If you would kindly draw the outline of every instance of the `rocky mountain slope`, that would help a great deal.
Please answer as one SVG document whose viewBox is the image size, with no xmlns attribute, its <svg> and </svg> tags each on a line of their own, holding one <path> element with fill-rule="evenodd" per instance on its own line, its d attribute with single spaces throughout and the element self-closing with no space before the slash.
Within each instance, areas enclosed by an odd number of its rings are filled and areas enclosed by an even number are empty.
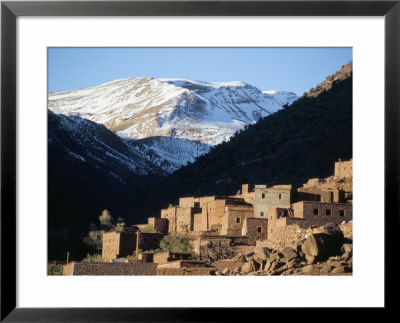
<svg viewBox="0 0 400 323">
<path fill-rule="evenodd" d="M 75 116 L 57 115 L 48 110 L 48 142 L 49 152 L 58 152 L 57 158 L 62 158 L 71 162 L 102 170 L 104 174 L 108 174 L 118 179 L 121 183 L 125 183 L 125 177 L 132 175 L 134 176 L 139 175 L 143 176 L 152 175 L 165 175 L 165 172 L 159 167 L 151 162 L 126 141 L 117 136 L 105 127 L 91 121 Z"/>
<path fill-rule="evenodd" d="M 172 172 L 188 162 L 193 162 L 196 157 L 209 151 L 210 147 L 227 140 L 237 131 L 282 108 L 284 104 L 293 102 L 297 97 L 294 93 L 281 91 L 263 92 L 251 85 L 240 82 L 209 83 L 183 79 L 158 79 L 145 77 L 119 80 L 86 89 L 54 93 L 50 93 L 48 99 L 48 108 L 55 113 L 81 117 L 104 125 L 122 138 L 133 139 L 132 144 L 137 144 L 141 152 L 167 171 Z M 140 140 L 145 138 L 153 138 L 148 140 Z"/>
<path fill-rule="evenodd" d="M 290 106 L 262 119 L 234 136 L 228 141 L 211 148 L 210 152 L 197 158 L 196 162 L 182 168 L 167 177 L 162 183 L 157 185 L 160 189 L 168 187 L 162 195 L 165 199 L 160 206 L 165 206 L 176 201 L 179 196 L 226 195 L 235 194 L 242 183 L 263 184 L 273 185 L 278 184 L 294 184 L 301 185 L 311 178 L 332 176 L 334 170 L 332 165 L 340 158 L 344 160 L 352 158 L 352 73 L 348 73 L 346 78 L 332 82 L 332 86 L 315 97 L 303 97 L 297 100 Z M 345 65 L 342 70 L 348 69 L 350 65 Z"/>
<path fill-rule="evenodd" d="M 72 117 L 57 115 L 48 110 L 48 216 L 49 238 L 49 256 L 53 259 L 64 257 L 69 250 L 73 256 L 83 243 L 82 236 L 87 229 L 90 223 L 98 223 L 98 217 L 103 209 L 111 209 L 113 217 L 125 217 L 132 213 L 132 205 L 142 198 L 142 187 L 156 180 L 165 175 L 165 171 L 145 158 L 137 149 L 113 133 L 104 126 L 76 116 Z"/>
</svg>

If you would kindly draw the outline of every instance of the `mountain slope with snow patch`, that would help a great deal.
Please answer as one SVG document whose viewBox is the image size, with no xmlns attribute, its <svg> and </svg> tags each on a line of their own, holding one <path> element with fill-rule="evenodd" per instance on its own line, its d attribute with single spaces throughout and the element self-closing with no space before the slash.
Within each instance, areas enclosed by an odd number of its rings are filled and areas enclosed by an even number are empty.
<svg viewBox="0 0 400 323">
<path fill-rule="evenodd" d="M 195 81 L 186 79 L 156 79 L 149 77 L 118 80 L 86 89 L 52 93 L 48 96 L 48 108 L 55 113 L 81 117 L 102 124 L 121 137 L 127 139 L 141 140 L 145 138 L 154 138 L 145 143 L 138 141 L 139 148 L 144 149 L 161 167 L 162 159 L 167 160 L 169 165 L 167 170 L 171 172 L 209 150 L 209 147 L 228 140 L 237 131 L 282 108 L 285 95 L 292 99 L 291 94 L 275 93 L 271 94 L 265 93 L 253 86 L 242 82 L 224 82 L 216 83 Z M 154 159 L 155 153 L 160 157 Z"/>
</svg>

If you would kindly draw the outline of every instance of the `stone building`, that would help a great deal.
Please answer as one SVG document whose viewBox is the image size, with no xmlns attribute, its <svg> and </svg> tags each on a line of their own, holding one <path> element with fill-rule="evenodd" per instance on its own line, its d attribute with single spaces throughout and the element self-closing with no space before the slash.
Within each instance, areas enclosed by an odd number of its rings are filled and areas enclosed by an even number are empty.
<svg viewBox="0 0 400 323">
<path fill-rule="evenodd" d="M 346 202 L 345 197 L 345 191 L 338 189 L 329 189 L 313 187 L 302 187 L 297 189 L 297 194 L 295 194 L 295 201 L 310 201 L 330 203 L 342 203 Z"/>
<path fill-rule="evenodd" d="M 102 250 L 102 261 L 108 262 L 113 259 L 125 257 L 132 255 L 139 250 L 149 250 L 158 249 L 160 242 L 164 236 L 164 234 L 158 233 L 144 233 L 139 231 L 133 232 L 121 232 L 113 231 L 103 233 Z"/>
<path fill-rule="evenodd" d="M 255 189 L 255 185 L 251 184 L 242 184 L 241 188 L 242 189 L 238 191 L 236 195 L 230 197 L 242 198 L 245 202 L 250 204 L 253 205 L 254 203 Z"/>
<path fill-rule="evenodd" d="M 268 210 L 273 207 L 277 207 L 286 206 L 293 202 L 294 195 L 292 185 L 277 185 L 270 187 L 265 186 L 267 185 L 255 185 L 254 206 L 254 218 L 267 218 Z"/>
<path fill-rule="evenodd" d="M 260 218 L 248 217 L 244 222 L 242 233 L 243 236 L 247 236 L 249 238 L 248 243 L 252 245 L 255 245 L 256 241 L 259 240 L 266 240 L 268 237 L 268 219 L 266 218 L 264 219 Z"/>
<path fill-rule="evenodd" d="M 285 208 L 271 208 L 268 213 L 268 239 L 272 238 L 272 236 L 279 234 L 289 226 L 296 226 L 305 229 L 312 226 L 320 226 L 329 223 L 334 223 L 339 224 L 345 221 L 352 221 L 352 203 L 329 203 L 306 201 L 299 201 L 301 202 L 294 203 Z"/>
<path fill-rule="evenodd" d="M 347 161 L 341 161 L 339 158 L 339 161 L 335 163 L 334 178 L 337 179 L 352 178 L 353 174 L 352 169 L 352 159 L 351 159 Z"/>
<path fill-rule="evenodd" d="M 125 257 L 129 255 L 132 255 L 134 250 L 136 250 L 137 238 L 136 233 L 132 232 L 120 232 L 115 231 L 111 232 L 107 232 L 103 233 L 102 244 L 102 260 L 106 262 L 116 258 Z"/>
<path fill-rule="evenodd" d="M 234 227 L 241 232 L 242 221 L 239 228 L 232 220 L 234 216 L 241 218 L 252 216 L 253 211 L 252 206 L 245 202 L 243 198 L 231 197 L 206 196 L 197 198 L 193 197 L 179 198 L 179 206 L 172 206 L 167 209 L 161 209 L 161 218 L 168 220 L 168 234 L 191 234 L 197 235 L 208 231 L 213 232 L 219 235 L 228 234 L 229 230 L 235 230 Z"/>
</svg>

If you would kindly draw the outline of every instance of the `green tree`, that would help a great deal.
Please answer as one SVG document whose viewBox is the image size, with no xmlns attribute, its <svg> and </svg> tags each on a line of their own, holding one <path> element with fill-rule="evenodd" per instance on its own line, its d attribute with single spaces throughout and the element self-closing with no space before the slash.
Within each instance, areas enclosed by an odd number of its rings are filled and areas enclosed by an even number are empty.
<svg viewBox="0 0 400 323">
<path fill-rule="evenodd" d="M 105 209 L 104 211 L 103 209 L 101 216 L 100 214 L 99 219 L 101 226 L 106 228 L 111 229 L 113 226 L 113 220 L 111 215 L 109 211 Z"/>
<path fill-rule="evenodd" d="M 124 228 L 126 225 L 126 223 L 124 222 L 120 222 L 116 224 L 115 229 L 117 232 L 122 232 Z"/>
<path fill-rule="evenodd" d="M 166 252 L 185 253 L 193 253 L 193 250 L 189 243 L 189 241 L 187 238 L 169 235 L 167 235 L 163 237 L 163 238 L 160 242 L 160 248 L 162 252 Z"/>
<path fill-rule="evenodd" d="M 88 232 L 87 236 L 84 237 L 83 241 L 89 246 L 94 249 L 99 253 L 102 249 L 102 236 L 104 231 L 98 230 L 94 230 Z"/>
</svg>

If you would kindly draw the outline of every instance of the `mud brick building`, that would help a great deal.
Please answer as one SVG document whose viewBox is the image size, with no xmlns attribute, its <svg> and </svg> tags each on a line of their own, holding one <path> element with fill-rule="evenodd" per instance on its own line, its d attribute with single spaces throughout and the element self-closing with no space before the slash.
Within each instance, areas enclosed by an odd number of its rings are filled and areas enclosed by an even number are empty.
<svg viewBox="0 0 400 323">
<path fill-rule="evenodd" d="M 230 197 L 241 198 L 246 202 L 252 205 L 254 204 L 255 190 L 255 185 L 251 184 L 242 184 L 241 188 L 242 189 L 238 191 L 236 195 Z"/>
<path fill-rule="evenodd" d="M 237 230 L 241 231 L 243 223 L 243 218 L 252 216 L 253 211 L 251 205 L 245 202 L 243 198 L 229 197 L 208 196 L 196 198 L 194 197 L 180 198 L 178 206 L 172 206 L 167 209 L 161 209 L 161 218 L 168 220 L 168 234 L 201 234 L 207 231 L 214 232 L 218 234 L 228 234 L 229 230 Z M 241 218 L 240 222 L 236 223 L 236 218 Z"/>
<path fill-rule="evenodd" d="M 158 248 L 160 242 L 164 236 L 164 234 L 158 233 L 143 233 L 139 231 L 135 232 L 120 232 L 115 231 L 111 232 L 107 232 L 103 234 L 102 251 L 102 261 L 108 262 L 113 259 L 125 257 L 132 255 L 139 250 L 150 250 Z"/>
<path fill-rule="evenodd" d="M 312 226 L 320 226 L 329 223 L 334 223 L 339 224 L 343 222 L 352 220 L 352 203 L 327 203 L 307 201 L 301 201 L 292 204 L 286 208 L 271 208 L 268 213 L 268 238 L 271 238 L 275 235 L 279 234 L 289 226 L 296 226 L 305 229 Z"/>
<path fill-rule="evenodd" d="M 325 189 L 310 187 L 302 187 L 297 189 L 297 194 L 295 194 L 295 200 L 300 201 L 310 201 L 330 203 L 345 203 L 345 191 L 338 189 Z"/>
<path fill-rule="evenodd" d="M 254 210 L 254 217 L 259 218 L 267 218 L 268 210 L 273 207 L 277 207 L 284 206 L 288 205 L 293 202 L 294 198 L 294 191 L 292 185 L 277 185 L 270 187 L 265 186 L 267 185 L 255 185 Z"/>
<path fill-rule="evenodd" d="M 334 179 L 352 178 L 353 174 L 352 169 L 352 159 L 351 159 L 347 161 L 341 161 L 339 158 L 339 162 L 335 162 Z"/>
<path fill-rule="evenodd" d="M 260 218 L 248 217 L 244 223 L 243 229 L 242 231 L 242 235 L 248 237 L 248 244 L 253 245 L 255 245 L 256 241 L 259 240 L 266 240 L 268 237 L 268 219 L 262 219 Z"/>
<path fill-rule="evenodd" d="M 107 262 L 113 259 L 121 257 L 125 257 L 129 255 L 132 255 L 134 250 L 136 250 L 137 238 L 136 233 L 130 232 L 118 232 L 115 231 L 103 233 L 102 250 L 102 260 Z"/>
</svg>

